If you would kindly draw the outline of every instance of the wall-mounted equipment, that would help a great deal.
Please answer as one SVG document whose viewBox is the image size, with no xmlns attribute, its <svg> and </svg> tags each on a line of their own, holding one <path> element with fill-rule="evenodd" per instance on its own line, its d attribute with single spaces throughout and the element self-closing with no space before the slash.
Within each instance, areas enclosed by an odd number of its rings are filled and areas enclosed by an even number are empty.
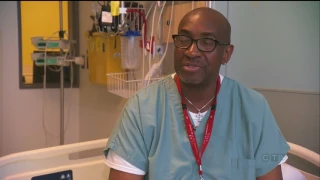
<svg viewBox="0 0 320 180">
<path fill-rule="evenodd" d="M 176 6 L 174 1 L 171 2 L 171 6 L 166 6 L 166 1 L 151 2 L 146 14 L 143 7 L 136 2 L 112 1 L 106 5 L 101 5 L 101 13 L 103 18 L 103 12 L 106 17 L 104 22 L 110 23 L 111 19 L 110 14 L 113 18 L 111 24 L 118 23 L 117 31 L 110 28 L 100 28 L 101 33 L 105 33 L 109 36 L 115 35 L 119 35 L 120 42 L 117 44 L 120 45 L 120 59 L 116 60 L 112 53 L 108 55 L 98 55 L 101 50 L 101 45 L 97 44 L 95 33 L 89 33 L 88 50 L 88 56 L 90 76 L 91 83 L 106 84 L 109 92 L 113 93 L 125 98 L 129 98 L 134 93 L 142 87 L 160 79 L 162 76 L 161 72 L 162 64 L 168 48 L 168 43 L 172 42 L 171 35 L 176 32 L 178 24 L 182 17 L 188 12 L 194 8 L 202 7 L 206 7 L 207 1 L 191 2 L 180 1 Z M 151 33 L 147 35 L 147 16 L 152 13 L 152 22 L 149 28 Z M 164 52 L 160 53 L 164 48 L 158 48 L 162 45 L 157 45 L 155 41 L 168 42 Z M 157 15 L 158 23 L 155 19 L 157 11 L 161 13 Z M 106 53 L 111 51 L 108 46 Z M 163 34 L 162 39 L 157 34 Z M 110 9 L 106 8 L 110 4 Z M 105 77 L 100 77 L 104 73 Z M 171 27 L 174 30 L 170 31 Z M 115 18 L 117 18 L 115 23 Z M 163 29 L 162 31 L 158 29 Z M 160 56 L 155 56 L 157 54 Z"/>
<path fill-rule="evenodd" d="M 91 37 L 87 32 L 87 38 L 88 60 L 89 78 L 91 83 L 94 84 L 107 85 L 107 80 L 106 73 L 124 72 L 124 69 L 121 68 L 121 46 L 120 35 L 116 35 L 108 33 L 102 32 L 94 32 Z"/>
<path fill-rule="evenodd" d="M 62 39 L 52 40 L 51 38 L 46 40 L 45 41 L 43 37 L 32 37 L 31 39 L 32 43 L 36 48 L 41 50 L 48 49 L 63 49 L 65 50 L 69 48 L 69 42 L 68 40 Z"/>
<path fill-rule="evenodd" d="M 145 20 L 144 13 L 144 9 L 142 5 L 132 1 L 131 2 L 117 1 L 112 1 L 105 4 L 100 4 L 101 8 L 101 15 L 94 14 L 100 18 L 100 24 L 104 25 L 104 28 L 98 28 L 98 32 L 89 32 L 86 34 L 87 38 L 87 51 L 89 75 L 90 82 L 94 84 L 108 85 L 106 74 L 119 73 L 125 73 L 132 69 L 138 69 L 140 66 L 142 51 L 141 29 Z M 111 20 L 110 16 L 112 16 L 112 24 Z M 97 12 L 94 8 L 94 12 Z"/>
<path fill-rule="evenodd" d="M 154 39 L 152 35 L 150 40 L 147 36 L 147 24 L 146 19 L 151 9 L 155 6 L 155 11 L 159 8 L 154 5 L 157 5 L 153 1 L 146 15 L 144 9 L 138 8 L 130 8 L 126 10 L 126 15 L 125 22 L 122 22 L 121 31 L 122 29 L 121 42 L 122 45 L 121 50 L 121 56 L 122 68 L 125 69 L 125 72 L 111 73 L 107 73 L 108 83 L 107 85 L 108 91 L 121 97 L 128 98 L 133 95 L 136 91 L 145 86 L 145 82 L 143 79 L 145 66 L 144 57 L 149 53 L 154 53 Z M 161 78 L 152 79 L 153 82 Z"/>
<path fill-rule="evenodd" d="M 138 69 L 140 68 L 140 64 L 142 57 L 142 47 L 139 46 L 141 39 L 141 35 L 139 32 L 135 31 L 128 31 L 123 35 L 121 37 L 121 67 L 124 69 Z"/>
<path fill-rule="evenodd" d="M 90 33 L 95 32 L 117 33 L 121 33 L 126 31 L 130 25 L 126 23 L 128 22 L 127 9 L 143 9 L 142 5 L 136 2 L 130 1 L 106 1 L 102 4 L 94 2 L 94 5 L 98 5 L 99 6 L 94 6 L 93 10 L 93 16 L 91 16 L 91 18 L 94 22 L 94 27 Z M 138 21 L 142 26 L 142 21 L 141 17 L 139 17 L 135 20 Z"/>
</svg>

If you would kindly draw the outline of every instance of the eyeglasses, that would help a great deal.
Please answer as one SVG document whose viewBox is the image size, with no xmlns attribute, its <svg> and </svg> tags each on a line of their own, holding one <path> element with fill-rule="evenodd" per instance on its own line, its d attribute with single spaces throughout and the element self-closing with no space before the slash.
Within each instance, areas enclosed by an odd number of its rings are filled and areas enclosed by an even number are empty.
<svg viewBox="0 0 320 180">
<path fill-rule="evenodd" d="M 193 43 L 194 42 L 196 42 L 197 47 L 200 51 L 205 52 L 210 52 L 214 50 L 217 45 L 230 45 L 230 43 L 223 43 L 213 38 L 207 38 L 193 39 L 190 37 L 189 36 L 176 34 L 177 35 L 172 35 L 172 37 L 174 41 L 175 46 L 178 48 L 184 49 L 188 49 Z"/>
</svg>

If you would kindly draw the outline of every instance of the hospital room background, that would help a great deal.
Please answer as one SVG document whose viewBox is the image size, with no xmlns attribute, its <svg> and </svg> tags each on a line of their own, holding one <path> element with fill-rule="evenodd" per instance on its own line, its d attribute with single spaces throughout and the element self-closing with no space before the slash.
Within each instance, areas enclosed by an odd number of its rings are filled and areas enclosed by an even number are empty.
<svg viewBox="0 0 320 180">
<path fill-rule="evenodd" d="M 319 74 L 320 65 L 319 61 L 319 43 L 320 1 L 272 2 L 250 1 L 243 2 L 228 1 L 203 1 L 206 5 L 218 10 L 227 17 L 232 26 L 231 42 L 236 47 L 229 63 L 221 68 L 221 74 L 236 80 L 256 90 L 265 96 L 270 106 L 280 128 L 287 141 L 299 145 L 319 154 L 319 103 L 320 99 Z M 26 59 L 20 47 L 32 46 L 31 37 L 21 38 L 21 34 L 27 36 L 28 32 L 34 36 L 49 36 L 54 32 L 60 30 L 59 21 L 59 1 L 33 3 L 28 5 L 20 6 L 20 13 L 16 1 L 0 1 L 0 158 L 17 153 L 52 147 L 61 146 L 60 134 L 61 90 L 59 84 L 46 87 L 45 94 L 43 87 L 27 83 L 27 69 L 37 68 L 25 62 L 32 61 Z M 65 145 L 108 138 L 122 109 L 129 97 L 111 91 L 106 82 L 108 73 L 127 73 L 116 65 L 111 64 L 108 72 L 101 77 L 102 72 L 95 74 L 98 69 L 90 61 L 90 47 L 88 31 L 92 29 L 93 21 L 90 17 L 99 5 L 97 1 L 63 2 L 64 28 L 75 41 L 75 55 L 84 61 L 74 66 L 74 87 L 66 84 L 63 91 L 64 95 L 63 116 L 65 129 L 63 143 Z M 172 1 L 167 1 L 160 20 L 161 3 L 155 4 L 158 8 L 155 15 L 152 7 L 146 21 L 148 39 L 153 34 L 155 41 L 154 54 L 145 56 L 145 68 L 144 75 L 148 72 L 149 62 L 153 64 L 157 62 L 164 56 L 162 67 L 158 72 L 158 76 L 164 76 L 173 73 L 173 51 L 174 47 L 172 40 L 167 43 L 165 35 L 168 31 Z M 319 168 L 290 154 L 288 162 L 298 168 L 315 175 L 320 176 Z M 173 13 L 182 14 L 191 10 L 191 6 L 203 6 L 193 2 L 181 1 L 175 1 Z M 31 17 L 33 13 L 28 13 L 28 7 L 30 11 L 37 9 L 46 14 L 29 23 L 29 28 L 25 27 L 27 16 Z M 157 2 L 141 1 L 145 12 Z M 54 26 L 47 28 L 41 25 L 41 20 L 51 22 Z M 171 33 L 176 31 L 177 23 L 172 20 Z M 85 156 L 101 153 L 101 150 L 81 154 Z M 69 72 L 65 71 L 66 77 Z"/>
</svg>

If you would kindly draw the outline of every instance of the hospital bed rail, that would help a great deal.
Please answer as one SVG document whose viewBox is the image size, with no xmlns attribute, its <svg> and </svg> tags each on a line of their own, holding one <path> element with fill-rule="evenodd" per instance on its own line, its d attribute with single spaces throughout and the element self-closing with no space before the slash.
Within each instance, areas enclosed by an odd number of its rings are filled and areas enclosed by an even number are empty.
<svg viewBox="0 0 320 180">
<path fill-rule="evenodd" d="M 296 144 L 289 142 L 288 143 L 290 147 L 289 154 L 291 154 L 301 158 L 304 160 L 309 162 L 316 166 L 319 170 L 320 164 L 320 155 L 315 152 L 308 149 L 297 144 Z M 300 169 L 298 169 L 306 178 L 308 180 L 320 180 L 320 177 L 313 175 L 304 171 Z"/>
<path fill-rule="evenodd" d="M 15 179 L 15 177 L 24 176 L 35 175 L 41 172 L 42 173 L 57 172 L 58 170 L 74 168 L 79 170 L 85 167 L 92 169 L 90 165 L 104 172 L 104 179 L 108 176 L 109 170 L 104 164 L 104 157 L 102 152 L 104 147 L 105 147 L 108 139 L 99 139 L 101 140 L 96 140 L 65 145 L 34 150 L 16 153 L 2 157 L 0 159 L 0 180 L 8 180 Z M 73 154 L 76 156 L 82 152 L 96 149 L 101 149 L 101 155 L 91 157 L 70 159 Z M 31 178 L 24 177 L 23 180 L 30 180 Z M 77 173 L 82 173 L 79 171 L 77 171 Z M 93 177 L 88 179 L 94 179 Z"/>
</svg>

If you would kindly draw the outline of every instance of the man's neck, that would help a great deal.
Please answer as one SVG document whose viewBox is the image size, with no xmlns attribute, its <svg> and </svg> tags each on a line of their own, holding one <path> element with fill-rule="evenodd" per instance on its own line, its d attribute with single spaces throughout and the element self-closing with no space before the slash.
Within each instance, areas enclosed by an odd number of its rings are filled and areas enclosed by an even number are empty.
<svg viewBox="0 0 320 180">
<path fill-rule="evenodd" d="M 183 96 L 187 98 L 192 104 L 192 105 L 189 102 L 188 108 L 193 112 L 198 112 L 198 110 L 191 106 L 194 105 L 199 109 L 205 105 L 210 99 L 214 97 L 216 93 L 216 89 L 217 81 L 219 74 L 211 80 L 210 79 L 210 83 L 205 83 L 197 85 L 192 85 L 185 83 L 181 81 L 181 85 Z M 201 112 L 205 111 L 206 110 L 210 107 L 211 103 L 209 103 Z"/>
</svg>

